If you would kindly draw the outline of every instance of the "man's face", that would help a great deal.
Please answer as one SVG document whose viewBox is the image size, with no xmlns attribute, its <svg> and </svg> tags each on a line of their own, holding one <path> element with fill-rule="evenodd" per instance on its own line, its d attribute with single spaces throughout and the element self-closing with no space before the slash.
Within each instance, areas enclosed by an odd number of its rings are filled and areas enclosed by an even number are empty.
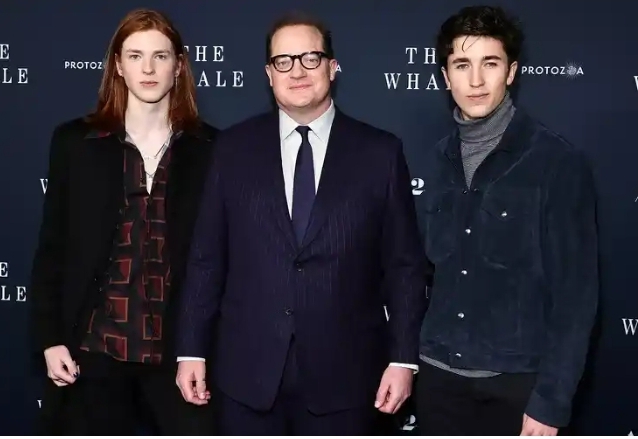
<svg viewBox="0 0 638 439">
<path fill-rule="evenodd" d="M 135 98 L 144 103 L 156 103 L 167 97 L 174 84 L 181 68 L 181 62 L 177 59 L 170 40 L 162 33 L 156 30 L 149 30 L 135 33 L 129 36 L 123 43 L 121 54 L 117 59 L 117 71 L 124 79 L 129 91 L 129 98 Z"/>
<path fill-rule="evenodd" d="M 337 66 L 337 60 L 328 60 L 322 57 L 317 60 L 317 56 L 307 55 L 304 61 L 308 67 L 304 67 L 299 59 L 295 59 L 291 69 L 286 72 L 280 72 L 271 64 L 266 65 L 266 71 L 276 100 L 280 106 L 291 111 L 301 111 L 308 112 L 319 107 L 329 99 L 330 93 L 330 84 L 334 79 Z M 310 52 L 324 52 L 321 33 L 315 27 L 304 25 L 296 25 L 282 28 L 274 34 L 271 43 L 271 56 L 286 55 L 298 55 Z M 289 66 L 282 62 L 276 62 L 281 70 L 286 70 Z M 315 69 L 309 68 L 316 65 Z"/>
<path fill-rule="evenodd" d="M 517 67 L 517 62 L 509 64 L 502 43 L 495 39 L 487 37 L 463 36 L 455 39 L 453 43 L 453 52 L 448 58 L 446 67 L 442 69 L 446 83 L 452 94 L 453 98 L 465 119 L 475 119 L 487 116 L 502 102 L 508 86 L 512 84 Z"/>
</svg>

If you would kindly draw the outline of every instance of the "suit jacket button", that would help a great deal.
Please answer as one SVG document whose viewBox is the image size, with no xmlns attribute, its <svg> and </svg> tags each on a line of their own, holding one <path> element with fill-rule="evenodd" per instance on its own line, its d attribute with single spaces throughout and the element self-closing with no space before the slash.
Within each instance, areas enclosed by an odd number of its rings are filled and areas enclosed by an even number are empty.
<svg viewBox="0 0 638 439">
<path fill-rule="evenodd" d="M 288 307 L 285 311 L 285 314 L 289 316 L 291 316 L 293 313 L 293 311 L 289 308 Z"/>
</svg>

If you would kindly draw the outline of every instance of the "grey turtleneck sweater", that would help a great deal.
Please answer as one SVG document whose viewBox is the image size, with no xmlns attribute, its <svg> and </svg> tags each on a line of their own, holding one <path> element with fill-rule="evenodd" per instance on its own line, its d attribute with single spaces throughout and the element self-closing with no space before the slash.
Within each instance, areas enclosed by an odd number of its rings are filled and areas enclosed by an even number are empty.
<svg viewBox="0 0 638 439">
<path fill-rule="evenodd" d="M 470 186 L 475 172 L 478 167 L 492 150 L 498 145 L 504 132 L 509 124 L 514 114 L 515 110 L 512 99 L 507 91 L 503 100 L 495 110 L 489 115 L 481 119 L 465 120 L 462 117 L 458 106 L 454 111 L 453 117 L 458 125 L 461 144 L 461 153 L 467 185 Z"/>
<path fill-rule="evenodd" d="M 470 187 L 475 171 L 492 150 L 497 146 L 501 139 L 514 114 L 515 108 L 508 92 L 502 102 L 491 114 L 481 119 L 469 120 L 464 120 L 457 106 L 453 115 L 459 127 L 459 132 L 461 153 L 467 186 Z M 478 378 L 495 377 L 499 372 L 452 368 L 446 364 L 422 355 L 421 360 L 436 367 L 462 376 Z"/>
</svg>

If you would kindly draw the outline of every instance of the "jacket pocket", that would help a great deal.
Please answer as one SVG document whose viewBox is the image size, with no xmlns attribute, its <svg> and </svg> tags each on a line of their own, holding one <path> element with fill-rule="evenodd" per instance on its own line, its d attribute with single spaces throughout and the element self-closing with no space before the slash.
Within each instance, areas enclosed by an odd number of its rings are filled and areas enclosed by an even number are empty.
<svg viewBox="0 0 638 439">
<path fill-rule="evenodd" d="M 424 226 L 424 240 L 427 256 L 434 264 L 439 263 L 445 260 L 451 256 L 455 249 L 456 242 L 455 237 L 453 192 L 432 192 L 426 191 L 424 194 L 425 198 L 422 206 Z"/>
<path fill-rule="evenodd" d="M 529 189 L 501 189 L 487 192 L 483 199 L 481 207 L 481 214 L 480 249 L 483 258 L 490 263 L 508 267 L 529 255 L 530 251 L 538 240 L 538 234 L 540 227 L 538 209 L 538 191 Z"/>
</svg>

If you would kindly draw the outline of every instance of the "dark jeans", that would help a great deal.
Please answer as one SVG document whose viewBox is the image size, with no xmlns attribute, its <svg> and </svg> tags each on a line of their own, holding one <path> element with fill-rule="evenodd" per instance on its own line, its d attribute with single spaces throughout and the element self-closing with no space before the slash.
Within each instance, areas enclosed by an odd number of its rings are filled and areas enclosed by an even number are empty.
<svg viewBox="0 0 638 439">
<path fill-rule="evenodd" d="M 421 435 L 520 435 L 522 427 L 524 411 L 536 380 L 536 374 L 503 374 L 488 378 L 474 378 L 464 377 L 438 368 L 420 361 L 420 370 L 416 383 L 417 424 Z"/>
</svg>

